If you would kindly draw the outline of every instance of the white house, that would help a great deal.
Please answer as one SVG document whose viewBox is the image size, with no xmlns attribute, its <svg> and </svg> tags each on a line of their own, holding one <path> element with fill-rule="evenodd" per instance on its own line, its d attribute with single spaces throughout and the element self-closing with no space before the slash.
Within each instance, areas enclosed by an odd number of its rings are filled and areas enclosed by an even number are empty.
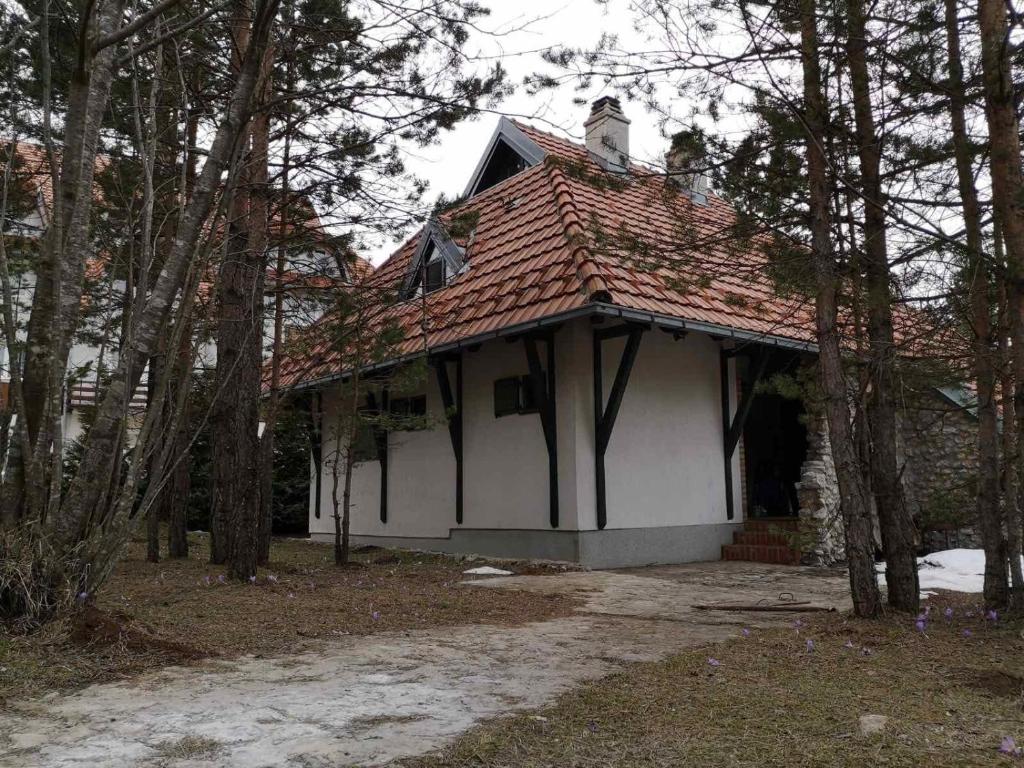
<svg viewBox="0 0 1024 768">
<path fill-rule="evenodd" d="M 717 559 L 723 555 L 792 562 L 793 551 L 741 530 L 748 510 L 791 518 L 797 513 L 796 486 L 807 466 L 819 461 L 797 403 L 754 391 L 754 381 L 774 371 L 793 370 L 813 354 L 810 307 L 774 296 L 756 253 L 739 263 L 727 250 L 734 211 L 705 190 L 700 174 L 676 157 L 667 175 L 628 162 L 628 122 L 614 98 L 594 103 L 583 146 L 502 118 L 458 206 L 425 226 L 373 274 L 372 281 L 400 285 L 404 302 L 396 309 L 409 333 L 396 363 L 423 353 L 423 327 L 433 376 L 398 407 L 434 415 L 436 428 L 378 435 L 376 455 L 356 465 L 353 477 L 351 531 L 355 542 L 497 556 L 554 558 L 599 567 Z M 309 532 L 315 540 L 333 537 L 332 462 L 340 372 L 328 355 L 289 359 L 284 377 L 291 386 L 317 393 L 321 418 L 321 447 L 314 450 Z M 651 259 L 648 246 L 629 251 L 629 239 L 662 242 L 669 258 Z M 471 222 L 471 232 L 450 233 L 454 219 Z"/>
</svg>

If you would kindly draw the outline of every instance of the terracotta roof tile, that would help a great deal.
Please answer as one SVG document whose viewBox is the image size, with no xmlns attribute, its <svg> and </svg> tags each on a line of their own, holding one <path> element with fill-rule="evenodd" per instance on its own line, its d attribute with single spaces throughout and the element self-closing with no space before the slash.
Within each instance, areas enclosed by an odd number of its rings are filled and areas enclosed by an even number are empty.
<svg viewBox="0 0 1024 768">
<path fill-rule="evenodd" d="M 463 340 L 600 301 L 631 309 L 804 342 L 814 340 L 812 305 L 776 295 L 765 273 L 765 257 L 757 251 L 738 254 L 729 249 L 735 213 L 725 201 L 710 195 L 705 206 L 665 187 L 665 178 L 635 165 L 627 177 L 613 177 L 610 183 L 593 183 L 608 175 L 590 159 L 584 147 L 517 122 L 517 126 L 548 154 L 542 162 L 469 199 L 440 218 L 443 225 L 456 212 L 474 211 L 478 216 L 472 237 L 464 240 L 466 269 L 450 284 L 417 301 L 404 302 L 384 311 L 385 316 L 396 319 L 409 335 L 396 354 L 412 354 L 423 348 L 419 333 L 422 305 L 428 306 L 427 347 Z M 285 386 L 338 373 L 331 363 L 336 356 L 297 353 L 283 365 Z M 400 285 L 424 233 L 421 229 L 368 278 L 369 284 Z M 623 248 L 619 234 L 679 251 L 679 258 L 649 266 Z"/>
</svg>

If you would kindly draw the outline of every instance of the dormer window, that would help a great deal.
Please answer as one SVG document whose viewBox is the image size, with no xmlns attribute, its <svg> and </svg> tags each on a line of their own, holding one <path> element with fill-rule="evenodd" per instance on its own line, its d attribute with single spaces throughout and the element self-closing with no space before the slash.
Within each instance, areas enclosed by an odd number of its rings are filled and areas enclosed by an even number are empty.
<svg viewBox="0 0 1024 768">
<path fill-rule="evenodd" d="M 502 117 L 464 193 L 464 198 L 470 198 L 512 177 L 541 162 L 545 155 L 544 150 L 507 118 Z"/>
<path fill-rule="evenodd" d="M 421 234 L 420 243 L 410 262 L 400 295 L 405 299 L 430 294 L 449 284 L 460 272 L 464 267 L 464 250 L 455 243 L 436 219 L 430 219 Z"/>
<path fill-rule="evenodd" d="M 432 293 L 445 285 L 448 279 L 447 268 L 435 245 L 431 242 L 424 256 L 420 268 L 414 278 L 411 287 L 413 295 L 422 295 Z"/>
</svg>

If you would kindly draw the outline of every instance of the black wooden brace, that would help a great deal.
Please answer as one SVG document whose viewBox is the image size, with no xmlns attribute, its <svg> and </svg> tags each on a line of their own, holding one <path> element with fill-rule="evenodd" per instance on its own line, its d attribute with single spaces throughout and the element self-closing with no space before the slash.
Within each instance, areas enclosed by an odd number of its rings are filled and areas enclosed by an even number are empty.
<svg viewBox="0 0 1024 768">
<path fill-rule="evenodd" d="M 726 503 L 727 519 L 732 520 L 735 514 L 735 505 L 733 485 L 732 458 L 741 436 L 754 399 L 757 384 L 763 376 L 769 357 L 769 350 L 760 346 L 754 355 L 752 376 L 743 390 L 735 415 L 730 416 L 731 402 L 728 360 L 734 355 L 724 349 L 721 354 L 721 376 L 724 470 L 726 489 Z"/>
<path fill-rule="evenodd" d="M 463 398 L 463 373 L 462 358 L 461 354 L 454 358 L 456 365 L 456 379 L 454 392 L 450 381 L 446 358 L 438 358 L 433 361 L 443 405 L 445 410 L 450 438 L 456 463 L 456 523 L 461 525 L 463 521 Z"/>
<path fill-rule="evenodd" d="M 549 479 L 549 520 L 551 527 L 557 528 L 559 524 L 558 471 L 556 416 L 554 333 L 550 332 L 540 337 L 546 342 L 547 354 L 547 372 L 542 369 L 536 344 L 537 336 L 527 334 L 523 338 L 529 371 L 528 382 L 535 402 L 538 406 L 548 457 Z"/>
<path fill-rule="evenodd" d="M 321 429 L 322 399 L 320 393 L 314 393 L 310 398 L 310 407 L 309 411 L 311 423 L 310 438 L 311 455 L 315 471 L 314 488 L 314 515 L 317 520 L 321 517 L 322 469 L 322 434 Z"/>
<path fill-rule="evenodd" d="M 607 522 L 605 466 L 605 455 L 619 410 L 638 351 L 642 335 L 647 328 L 641 325 L 629 324 L 606 329 L 593 330 L 593 365 L 595 432 L 595 470 L 597 527 L 604 530 Z M 605 339 L 627 336 L 625 348 L 619 363 L 607 404 L 604 401 L 602 373 L 602 343 Z"/>
<path fill-rule="evenodd" d="M 388 515 L 388 480 L 389 454 L 388 450 L 389 436 L 388 430 L 382 425 L 378 424 L 373 427 L 373 436 L 378 460 L 380 464 L 380 521 L 386 524 Z M 377 406 L 376 399 L 372 392 L 367 392 L 367 401 L 370 411 L 378 413 L 383 418 L 387 417 L 389 406 L 389 392 L 385 387 L 381 394 L 381 405 L 379 411 Z"/>
</svg>

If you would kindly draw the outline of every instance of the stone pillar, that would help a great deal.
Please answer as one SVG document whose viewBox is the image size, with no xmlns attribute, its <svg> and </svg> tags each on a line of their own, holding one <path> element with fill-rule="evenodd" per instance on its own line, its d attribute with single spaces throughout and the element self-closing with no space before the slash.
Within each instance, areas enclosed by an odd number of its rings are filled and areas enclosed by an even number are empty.
<svg viewBox="0 0 1024 768">
<path fill-rule="evenodd" d="M 803 564 L 810 565 L 828 566 L 845 559 L 844 540 L 837 478 L 831 453 L 827 425 L 824 417 L 812 417 L 807 427 L 807 456 L 801 468 L 801 480 L 796 485 L 799 503 L 801 560 Z"/>
</svg>

